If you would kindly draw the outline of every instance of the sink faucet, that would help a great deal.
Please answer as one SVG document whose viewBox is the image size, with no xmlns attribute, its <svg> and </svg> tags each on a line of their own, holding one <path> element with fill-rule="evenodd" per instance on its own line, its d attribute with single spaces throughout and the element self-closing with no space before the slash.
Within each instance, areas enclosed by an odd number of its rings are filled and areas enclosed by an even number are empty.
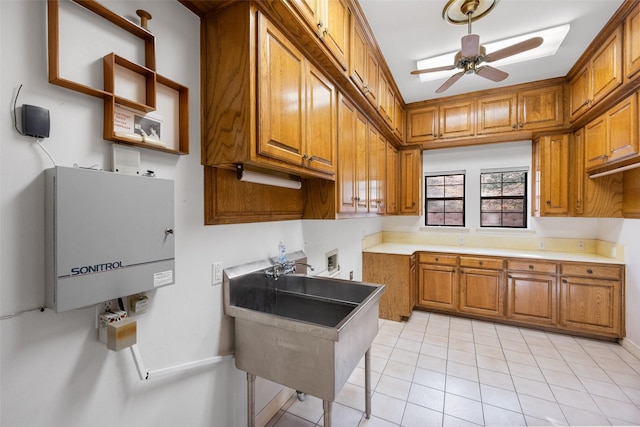
<svg viewBox="0 0 640 427">
<path fill-rule="evenodd" d="M 312 271 L 315 269 L 309 264 L 301 262 L 295 261 L 288 261 L 284 262 L 278 262 L 269 269 L 265 270 L 265 278 L 272 278 L 276 281 L 281 274 L 288 274 L 296 272 L 296 265 L 303 265 L 307 267 Z"/>
</svg>

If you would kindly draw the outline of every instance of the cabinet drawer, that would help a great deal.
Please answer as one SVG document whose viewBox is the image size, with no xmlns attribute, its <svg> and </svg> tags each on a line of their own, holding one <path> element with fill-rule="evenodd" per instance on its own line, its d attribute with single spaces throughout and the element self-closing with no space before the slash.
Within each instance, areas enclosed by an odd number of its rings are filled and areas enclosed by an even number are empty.
<svg viewBox="0 0 640 427">
<path fill-rule="evenodd" d="M 561 273 L 564 275 L 579 276 L 603 278 L 618 279 L 618 280 L 622 278 L 622 272 L 623 268 L 620 266 L 612 266 L 585 264 L 563 264 L 561 266 Z"/>
<path fill-rule="evenodd" d="M 453 255 L 449 255 L 429 253 L 419 253 L 419 263 L 424 263 L 444 265 L 457 265 L 457 256 Z"/>
<path fill-rule="evenodd" d="M 489 258 L 460 256 L 460 267 L 467 267 L 489 269 L 493 269 L 500 270 L 504 268 L 504 261 L 501 259 Z"/>
<path fill-rule="evenodd" d="M 543 273 L 551 273 L 553 274 L 557 272 L 557 267 L 556 263 L 550 262 L 533 261 L 525 260 L 509 260 L 507 263 L 507 270 L 525 271 Z"/>
</svg>

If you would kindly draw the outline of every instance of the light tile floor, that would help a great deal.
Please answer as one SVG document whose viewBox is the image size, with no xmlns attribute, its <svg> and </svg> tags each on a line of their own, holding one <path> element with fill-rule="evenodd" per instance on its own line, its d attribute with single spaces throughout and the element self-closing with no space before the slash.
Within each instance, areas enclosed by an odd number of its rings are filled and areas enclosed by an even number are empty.
<svg viewBox="0 0 640 427">
<path fill-rule="evenodd" d="M 407 322 L 380 321 L 380 329 L 371 349 L 372 381 L 372 417 L 364 419 L 364 363 L 362 360 L 333 404 L 333 427 L 458 426 L 640 425 L 640 361 L 620 345 L 611 343 L 486 322 L 416 311 Z M 323 426 L 322 401 L 309 395 L 304 403 L 292 398 L 269 423 L 267 427 L 300 427 Z"/>
</svg>

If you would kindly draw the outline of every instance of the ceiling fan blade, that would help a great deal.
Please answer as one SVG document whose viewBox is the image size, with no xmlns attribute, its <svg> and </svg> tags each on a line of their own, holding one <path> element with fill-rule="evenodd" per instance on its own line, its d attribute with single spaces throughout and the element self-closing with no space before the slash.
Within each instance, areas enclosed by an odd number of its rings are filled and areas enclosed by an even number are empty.
<svg viewBox="0 0 640 427">
<path fill-rule="evenodd" d="M 462 57 L 471 58 L 478 56 L 479 52 L 480 44 L 480 39 L 479 35 L 475 34 L 466 34 L 461 40 L 461 53 Z"/>
<path fill-rule="evenodd" d="M 466 73 L 463 71 L 460 72 L 455 74 L 450 77 L 437 89 L 435 93 L 441 93 L 445 91 L 450 87 L 464 75 Z"/>
<path fill-rule="evenodd" d="M 544 41 L 542 37 L 535 37 L 515 44 L 499 50 L 489 54 L 484 57 L 483 62 L 490 62 L 497 61 L 504 58 L 529 50 L 539 47 Z"/>
<path fill-rule="evenodd" d="M 426 69 L 417 70 L 411 71 L 411 73 L 409 74 L 416 75 L 426 73 L 434 72 L 447 71 L 455 69 L 457 67 L 454 65 L 450 65 L 448 66 L 444 66 Z"/>
<path fill-rule="evenodd" d="M 476 69 L 475 73 L 482 77 L 486 78 L 495 82 L 502 81 L 508 77 L 508 73 L 505 72 L 493 67 L 489 66 L 483 66 Z"/>
</svg>

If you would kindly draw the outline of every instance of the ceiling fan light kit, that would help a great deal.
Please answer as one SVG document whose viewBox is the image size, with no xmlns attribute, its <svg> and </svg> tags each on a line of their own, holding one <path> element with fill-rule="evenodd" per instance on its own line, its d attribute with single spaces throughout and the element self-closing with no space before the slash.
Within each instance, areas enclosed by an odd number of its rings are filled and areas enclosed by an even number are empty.
<svg viewBox="0 0 640 427">
<path fill-rule="evenodd" d="M 453 65 L 415 70 L 410 73 L 414 75 L 460 69 L 461 71 L 451 76 L 437 89 L 435 93 L 441 93 L 445 91 L 461 78 L 465 74 L 475 74 L 495 82 L 502 81 L 508 77 L 508 73 L 487 65 L 479 65 L 483 63 L 489 63 L 539 47 L 544 41 L 542 37 L 534 37 L 487 54 L 484 46 L 480 45 L 480 36 L 472 33 L 472 22 L 483 17 L 493 9 L 499 0 L 449 0 L 443 11 L 443 20 L 453 24 L 459 24 L 468 23 L 468 34 L 461 38 L 461 49 L 455 56 Z"/>
</svg>

